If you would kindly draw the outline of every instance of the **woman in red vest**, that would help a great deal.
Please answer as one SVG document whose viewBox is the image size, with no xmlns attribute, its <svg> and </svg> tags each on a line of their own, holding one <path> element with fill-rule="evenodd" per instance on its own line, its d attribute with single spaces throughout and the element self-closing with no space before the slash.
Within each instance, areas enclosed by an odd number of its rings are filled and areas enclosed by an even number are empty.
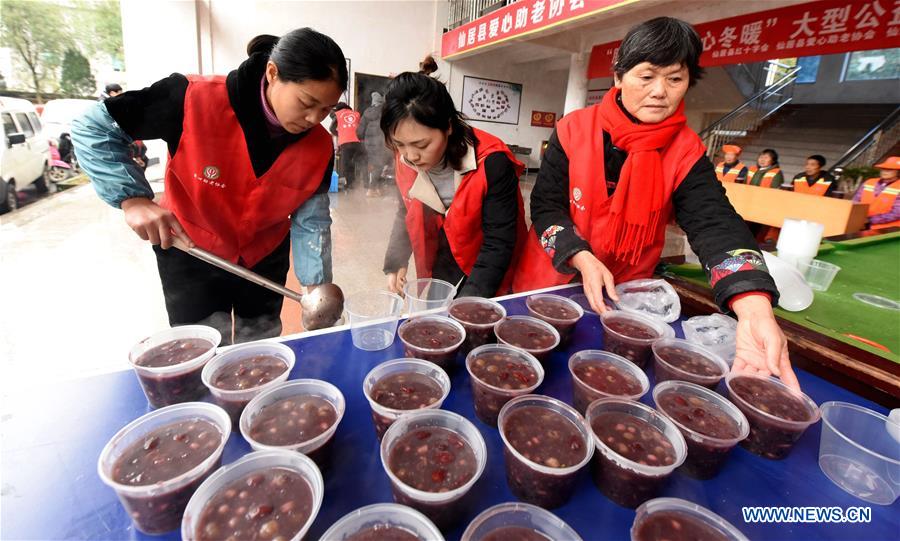
<svg viewBox="0 0 900 541">
<path fill-rule="evenodd" d="M 260 36 L 247 45 L 249 58 L 226 77 L 173 74 L 144 89 L 107 99 L 74 123 L 72 133 L 78 158 L 102 200 L 124 211 L 126 223 L 143 239 L 152 242 L 171 326 L 203 322 L 218 327 L 228 342 L 234 329 L 236 342 L 281 334 L 281 296 L 233 276 L 172 247 L 176 238 L 188 246 L 197 246 L 284 284 L 293 240 L 294 266 L 301 283 L 308 287 L 331 281 L 331 236 L 327 194 L 333 162 L 333 146 L 329 134 L 320 124 L 338 101 L 349 80 L 343 53 L 334 40 L 305 27 L 280 37 Z M 164 139 L 170 152 L 165 174 L 165 192 L 159 204 L 142 171 L 128 158 L 127 145 L 133 140 Z"/>
<path fill-rule="evenodd" d="M 404 72 L 397 76 L 388 87 L 381 119 L 381 128 L 388 146 L 395 151 L 396 180 L 401 198 L 384 264 L 390 291 L 401 291 L 405 281 L 410 255 L 414 255 L 417 278 L 434 277 L 454 284 L 461 283 L 459 295 L 490 297 L 509 290 L 514 262 L 526 232 L 523 204 L 517 181 L 524 167 L 497 137 L 468 125 L 455 107 L 446 87 L 439 81 L 421 73 Z"/>
<path fill-rule="evenodd" d="M 365 159 L 364 148 L 357 135 L 357 129 L 360 123 L 360 114 L 352 109 L 348 104 L 342 102 L 337 104 L 331 115 L 332 120 L 331 133 L 337 137 L 338 172 L 340 177 L 344 179 L 347 189 L 351 189 L 362 176 L 365 165 Z"/>
<path fill-rule="evenodd" d="M 631 29 L 620 46 L 615 66 L 615 87 L 606 94 L 600 104 L 574 112 L 561 119 L 550 139 L 531 198 L 532 227 L 515 276 L 514 290 L 523 291 L 581 280 L 592 307 L 599 312 L 605 312 L 604 291 L 615 300 L 614 283 L 652 276 L 665 242 L 666 225 L 674 215 L 707 272 L 719 307 L 739 317 L 735 370 L 778 375 L 788 384 L 799 387 L 787 354 L 786 339 L 777 324 L 771 307 L 779 294 L 749 229 L 730 205 L 699 137 L 686 124 L 683 99 L 689 87 L 700 78 L 701 40 L 689 23 L 661 16 Z"/>
</svg>

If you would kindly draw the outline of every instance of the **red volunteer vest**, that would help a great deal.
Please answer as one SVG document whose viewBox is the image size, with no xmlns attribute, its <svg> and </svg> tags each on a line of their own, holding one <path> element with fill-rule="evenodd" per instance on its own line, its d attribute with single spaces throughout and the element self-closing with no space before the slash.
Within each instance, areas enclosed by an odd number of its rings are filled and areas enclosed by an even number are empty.
<svg viewBox="0 0 900 541">
<path fill-rule="evenodd" d="M 824 196 L 832 183 L 821 178 L 811 185 L 809 184 L 805 175 L 801 179 L 797 179 L 793 184 L 795 192 L 807 194 L 811 195 Z"/>
<path fill-rule="evenodd" d="M 399 153 L 395 153 L 396 181 L 407 210 L 406 223 L 413 251 L 418 279 L 431 277 L 438 246 L 439 230 L 443 229 L 453 256 L 462 271 L 468 276 L 471 272 L 483 243 L 482 220 L 483 199 L 487 191 L 487 180 L 483 162 L 490 154 L 501 152 L 513 163 L 518 177 L 524 170 L 524 165 L 515 158 L 503 141 L 489 133 L 475 128 L 477 168 L 463 176 L 445 216 L 430 210 L 420 201 L 409 197 L 409 192 L 417 177 L 417 171 L 401 161 Z M 511 284 L 513 271 L 527 231 L 525 224 L 523 198 L 518 192 L 517 244 L 513 259 L 498 294 L 508 293 Z"/>
<path fill-rule="evenodd" d="M 343 145 L 349 143 L 356 143 L 360 142 L 356 130 L 359 125 L 361 114 L 351 109 L 343 109 L 334 113 L 337 121 L 338 145 Z"/>
<path fill-rule="evenodd" d="M 230 103 L 224 76 L 190 76 L 184 104 L 183 134 L 176 155 L 169 158 L 165 179 L 165 192 L 162 205 L 174 213 L 190 238 L 201 248 L 228 260 L 251 268 L 276 248 L 289 232 L 291 213 L 311 196 L 321 183 L 333 151 L 330 136 L 322 126 L 313 127 L 306 136 L 284 149 L 266 173 L 257 179 L 253 169 L 243 132 Z"/>
<path fill-rule="evenodd" d="M 603 138 L 600 117 L 600 104 L 570 113 L 557 124 L 557 134 L 569 161 L 570 214 L 580 235 L 590 243 L 593 253 L 612 273 L 617 283 L 651 276 L 664 247 L 666 226 L 672 213 L 671 200 L 658 224 L 652 243 L 644 249 L 637 264 L 631 265 L 600 249 L 601 234 L 610 219 L 609 210 L 612 200 L 606 189 L 606 178 L 598 178 L 596 163 L 603 155 Z M 513 285 L 514 293 L 569 283 L 575 275 L 560 274 L 553 268 L 551 259 L 544 249 L 534 231 L 530 229 L 525 247 L 517 269 Z M 705 150 L 700 138 L 686 125 L 662 151 L 663 173 L 676 179 L 673 190 L 678 186 Z"/>
<path fill-rule="evenodd" d="M 738 176 L 745 166 L 741 161 L 729 168 L 728 173 L 724 172 L 724 167 L 725 163 L 721 162 L 716 166 L 715 171 L 718 179 L 722 182 L 736 182 Z"/>
<path fill-rule="evenodd" d="M 868 213 L 869 217 L 878 215 L 888 213 L 892 210 L 896 199 L 900 193 L 900 180 L 895 181 L 887 186 L 876 196 L 875 193 L 875 188 L 879 182 L 879 178 L 872 178 L 865 181 L 862 187 L 862 194 L 860 199 L 860 203 L 869 204 Z M 896 221 L 871 225 L 871 229 L 881 229 L 900 226 L 900 220 Z"/>
</svg>

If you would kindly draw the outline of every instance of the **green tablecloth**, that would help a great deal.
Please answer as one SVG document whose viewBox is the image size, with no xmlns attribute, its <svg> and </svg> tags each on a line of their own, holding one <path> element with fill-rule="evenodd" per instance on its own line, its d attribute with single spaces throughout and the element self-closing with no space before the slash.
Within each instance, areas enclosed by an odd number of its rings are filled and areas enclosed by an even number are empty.
<svg viewBox="0 0 900 541">
<path fill-rule="evenodd" d="M 874 294 L 896 301 L 900 301 L 900 233 L 893 233 L 880 236 L 856 239 L 847 241 L 824 243 L 821 247 L 817 258 L 842 267 L 828 291 L 816 292 L 813 304 L 805 310 L 798 312 L 789 312 L 778 308 L 775 313 L 782 318 L 894 361 L 900 363 L 900 312 L 867 305 L 853 298 L 853 294 L 859 292 Z M 708 286 L 705 274 L 698 265 L 669 265 L 666 270 L 691 282 Z M 891 354 L 844 335 L 848 333 L 880 343 L 890 349 Z M 810 319 L 828 328 L 811 323 Z"/>
</svg>

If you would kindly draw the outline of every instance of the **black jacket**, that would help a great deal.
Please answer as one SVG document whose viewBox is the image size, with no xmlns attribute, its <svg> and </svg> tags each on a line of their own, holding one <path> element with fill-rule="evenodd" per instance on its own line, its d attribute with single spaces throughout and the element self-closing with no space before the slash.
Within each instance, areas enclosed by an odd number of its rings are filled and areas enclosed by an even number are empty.
<svg viewBox="0 0 900 541">
<path fill-rule="evenodd" d="M 167 143 L 170 156 L 175 156 L 183 132 L 184 102 L 188 81 L 184 74 L 174 73 L 144 89 L 126 92 L 105 101 L 107 111 L 125 132 L 132 138 L 141 140 L 162 139 Z M 268 131 L 260 97 L 260 85 L 268 58 L 265 54 L 258 53 L 251 56 L 236 69 L 227 75 L 226 84 L 230 102 L 244 134 L 252 165 L 257 176 L 263 175 L 287 146 L 303 137 L 305 133 L 296 135 L 285 132 L 274 137 Z M 326 168 L 325 175 L 316 193 L 326 193 L 330 186 L 333 158 L 332 163 Z"/>
<path fill-rule="evenodd" d="M 737 294 L 752 291 L 763 291 L 772 295 L 773 302 L 777 301 L 778 291 L 764 264 L 755 266 L 757 270 L 728 271 L 752 250 L 748 256 L 755 262 L 763 261 L 758 246 L 746 224 L 729 203 L 722 185 L 716 178 L 714 168 L 706 156 L 702 156 L 694 165 L 674 193 L 672 198 L 676 222 L 686 233 L 692 249 L 698 256 L 708 276 L 723 276 L 714 285 L 715 302 L 727 313 L 729 299 Z M 589 243 L 576 232 L 570 215 L 569 188 L 569 161 L 555 131 L 550 138 L 531 198 L 531 213 L 534 234 L 539 236 L 550 227 L 557 226 L 563 227 L 555 235 L 554 267 L 561 273 L 575 273 L 566 262 L 579 251 L 591 249 Z M 615 190 L 627 153 L 613 146 L 609 134 L 604 132 L 605 173 L 608 194 Z"/>
<path fill-rule="evenodd" d="M 511 263 L 517 238 L 516 226 L 518 214 L 518 179 L 512 162 L 502 152 L 488 155 L 484 163 L 487 180 L 487 192 L 483 200 L 482 215 L 483 242 L 472 271 L 459 288 L 459 296 L 473 296 L 492 297 L 496 294 Z M 406 207 L 400 199 L 392 230 L 389 245 L 385 256 L 384 273 L 391 273 L 408 266 L 412 249 L 406 225 Z M 445 233 L 441 228 L 435 262 L 432 272 L 433 277 L 455 284 L 466 277 L 452 255 Z M 436 212 L 425 205 L 425 213 Z"/>
</svg>

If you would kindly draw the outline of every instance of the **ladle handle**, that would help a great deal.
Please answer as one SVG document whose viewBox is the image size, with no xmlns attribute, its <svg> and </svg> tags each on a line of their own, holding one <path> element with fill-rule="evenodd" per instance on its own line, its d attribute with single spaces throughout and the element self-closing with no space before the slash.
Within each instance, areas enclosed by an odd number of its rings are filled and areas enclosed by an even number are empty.
<svg viewBox="0 0 900 541">
<path fill-rule="evenodd" d="M 245 268 L 230 262 L 209 252 L 196 247 L 190 248 L 179 239 L 177 237 L 174 242 L 175 247 L 197 258 L 221 269 L 266 288 L 296 302 L 300 303 L 302 298 L 301 294 L 265 278 Z"/>
</svg>

